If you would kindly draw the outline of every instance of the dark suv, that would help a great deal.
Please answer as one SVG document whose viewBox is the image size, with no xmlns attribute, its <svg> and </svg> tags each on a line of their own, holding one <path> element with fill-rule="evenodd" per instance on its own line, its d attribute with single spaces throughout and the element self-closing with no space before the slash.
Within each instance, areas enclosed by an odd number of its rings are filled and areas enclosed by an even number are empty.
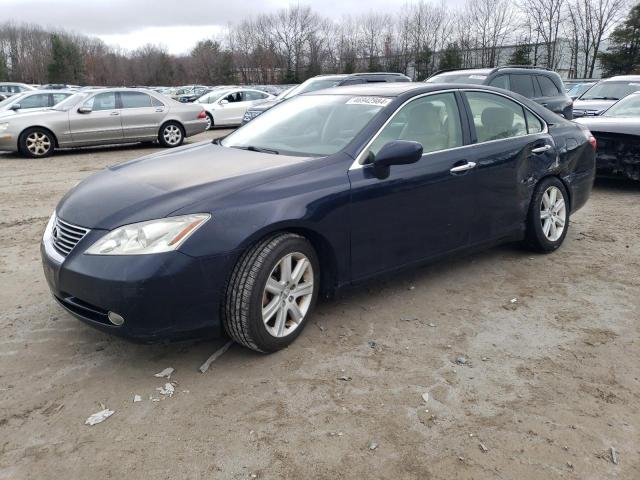
<svg viewBox="0 0 640 480">
<path fill-rule="evenodd" d="M 320 75 L 310 78 L 294 88 L 284 92 L 272 101 L 264 102 L 258 105 L 251 107 L 246 111 L 242 120 L 243 125 L 280 102 L 301 94 L 323 89 L 341 86 L 370 83 L 393 82 L 409 82 L 412 80 L 405 75 L 398 73 L 393 73 L 381 72 L 379 73 L 363 73 L 328 75 Z"/>
<path fill-rule="evenodd" d="M 515 92 L 536 102 L 569 120 L 573 119 L 573 101 L 567 94 L 562 79 L 556 72 L 540 67 L 516 66 L 506 66 L 489 69 L 468 69 L 446 70 L 437 72 L 425 81 L 429 83 L 446 83 L 479 84 L 501 88 Z"/>
</svg>

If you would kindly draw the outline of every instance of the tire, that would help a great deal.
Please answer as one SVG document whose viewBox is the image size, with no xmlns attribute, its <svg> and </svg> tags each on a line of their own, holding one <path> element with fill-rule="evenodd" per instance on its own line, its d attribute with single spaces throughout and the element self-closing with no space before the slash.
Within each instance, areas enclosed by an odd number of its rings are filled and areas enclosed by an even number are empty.
<svg viewBox="0 0 640 480">
<path fill-rule="evenodd" d="M 226 286 L 222 316 L 224 328 L 232 339 L 243 346 L 262 353 L 271 353 L 286 347 L 294 341 L 307 323 L 319 294 L 320 278 L 319 262 L 315 251 L 310 243 L 303 237 L 290 233 L 280 233 L 259 242 L 245 252 L 237 262 Z M 291 259 L 290 267 L 292 272 L 291 281 L 285 284 L 286 273 L 281 269 L 287 262 L 287 258 Z M 297 283 L 293 277 L 297 266 L 304 273 Z"/>
<path fill-rule="evenodd" d="M 176 122 L 171 121 L 162 125 L 158 135 L 158 140 L 161 145 L 166 148 L 174 148 L 179 146 L 183 143 L 185 135 L 183 128 L 180 124 Z"/>
<path fill-rule="evenodd" d="M 568 193 L 563 183 L 557 177 L 550 177 L 543 180 L 536 186 L 528 212 L 526 236 L 525 242 L 528 247 L 538 252 L 547 253 L 555 251 L 563 242 L 568 232 L 570 220 L 570 207 Z"/>
<path fill-rule="evenodd" d="M 207 120 L 208 124 L 206 130 L 212 130 L 214 127 L 214 120 L 212 115 L 208 112 L 206 112 Z"/>
<path fill-rule="evenodd" d="M 18 143 L 19 152 L 24 156 L 31 158 L 45 158 L 50 156 L 53 154 L 55 146 L 55 138 L 51 132 L 45 129 L 38 127 L 26 129 L 20 136 Z"/>
</svg>

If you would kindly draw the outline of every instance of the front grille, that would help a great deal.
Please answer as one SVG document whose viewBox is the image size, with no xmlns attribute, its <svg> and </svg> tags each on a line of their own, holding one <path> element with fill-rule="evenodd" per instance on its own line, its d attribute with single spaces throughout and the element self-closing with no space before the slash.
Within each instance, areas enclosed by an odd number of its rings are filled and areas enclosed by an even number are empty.
<svg viewBox="0 0 640 480">
<path fill-rule="evenodd" d="M 56 217 L 52 229 L 52 242 L 55 249 L 64 256 L 68 255 L 90 230 L 85 228 L 70 224 Z"/>
</svg>

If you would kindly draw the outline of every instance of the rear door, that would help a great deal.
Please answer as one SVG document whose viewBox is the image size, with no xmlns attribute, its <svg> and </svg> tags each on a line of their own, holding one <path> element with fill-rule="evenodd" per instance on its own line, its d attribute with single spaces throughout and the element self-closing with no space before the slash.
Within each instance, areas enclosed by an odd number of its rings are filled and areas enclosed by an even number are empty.
<svg viewBox="0 0 640 480">
<path fill-rule="evenodd" d="M 112 142 L 116 143 L 122 141 L 123 135 L 121 120 L 121 112 L 118 107 L 115 92 L 103 92 L 92 96 L 81 105 L 92 109 L 87 113 L 81 113 L 76 109 L 72 109 L 69 113 L 69 125 L 74 144 L 81 145 L 102 144 Z"/>
<path fill-rule="evenodd" d="M 570 99 L 566 93 L 561 91 L 555 83 L 550 78 L 543 75 L 536 75 L 535 78 L 539 87 L 540 96 L 534 99 L 538 103 L 539 103 L 555 113 L 571 119 L 572 117 L 567 114 L 567 110 L 571 105 Z"/>
<path fill-rule="evenodd" d="M 123 91 L 119 92 L 123 134 L 124 140 L 131 140 L 156 138 L 158 134 L 160 126 L 166 114 L 165 112 L 166 108 L 162 105 L 155 106 L 153 97 L 143 92 L 130 91 L 130 92 Z"/>
<path fill-rule="evenodd" d="M 394 140 L 417 141 L 423 145 L 424 155 L 416 164 L 391 166 L 388 178 L 376 178 L 370 165 L 355 163 L 349 171 L 352 195 L 351 211 L 352 243 L 352 278 L 356 280 L 465 247 L 469 243 L 470 227 L 474 217 L 475 205 L 473 199 L 474 193 L 475 173 L 467 161 L 469 150 L 466 123 L 461 122 L 459 97 L 453 92 L 424 95 L 412 100 L 401 107 L 365 149 L 359 158 L 375 155 L 387 143 Z"/>
<path fill-rule="evenodd" d="M 552 136 L 548 134 L 546 126 L 543 121 L 521 104 L 506 96 L 486 91 L 465 91 L 464 96 L 471 126 L 472 141 L 476 144 L 469 151 L 467 159 L 477 165 L 474 172 L 476 194 L 474 199 L 476 211 L 471 227 L 471 243 L 478 244 L 503 238 L 522 232 L 529 204 L 530 180 L 536 173 L 548 168 L 556 159 L 556 147 Z"/>
</svg>

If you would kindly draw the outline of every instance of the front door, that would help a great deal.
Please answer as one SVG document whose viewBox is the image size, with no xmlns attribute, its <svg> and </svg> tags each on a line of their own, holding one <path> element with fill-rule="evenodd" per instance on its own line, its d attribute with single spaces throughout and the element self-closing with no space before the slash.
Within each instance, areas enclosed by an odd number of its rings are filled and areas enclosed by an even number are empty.
<svg viewBox="0 0 640 480">
<path fill-rule="evenodd" d="M 74 109 L 69 112 L 69 118 L 70 132 L 72 136 L 74 144 L 80 145 L 102 144 L 112 142 L 116 143 L 122 141 L 123 137 L 120 109 L 117 108 L 116 97 L 116 92 L 103 92 L 95 95 L 82 104 L 82 107 L 89 107 L 91 111 L 84 113 L 80 113 L 78 109 Z"/>
<path fill-rule="evenodd" d="M 351 206 L 351 239 L 352 279 L 356 280 L 418 261 L 428 259 L 464 247 L 469 243 L 470 227 L 475 209 L 473 198 L 475 175 L 473 164 L 466 159 L 469 152 L 466 124 L 461 122 L 459 97 L 452 92 L 426 95 L 413 100 L 401 107 L 365 150 L 364 157 L 378 152 L 383 145 L 393 140 L 406 140 L 417 141 L 423 145 L 423 157 L 415 164 L 391 166 L 389 177 L 382 179 L 376 177 L 371 166 L 356 164 L 349 171 L 352 195 Z"/>
</svg>

